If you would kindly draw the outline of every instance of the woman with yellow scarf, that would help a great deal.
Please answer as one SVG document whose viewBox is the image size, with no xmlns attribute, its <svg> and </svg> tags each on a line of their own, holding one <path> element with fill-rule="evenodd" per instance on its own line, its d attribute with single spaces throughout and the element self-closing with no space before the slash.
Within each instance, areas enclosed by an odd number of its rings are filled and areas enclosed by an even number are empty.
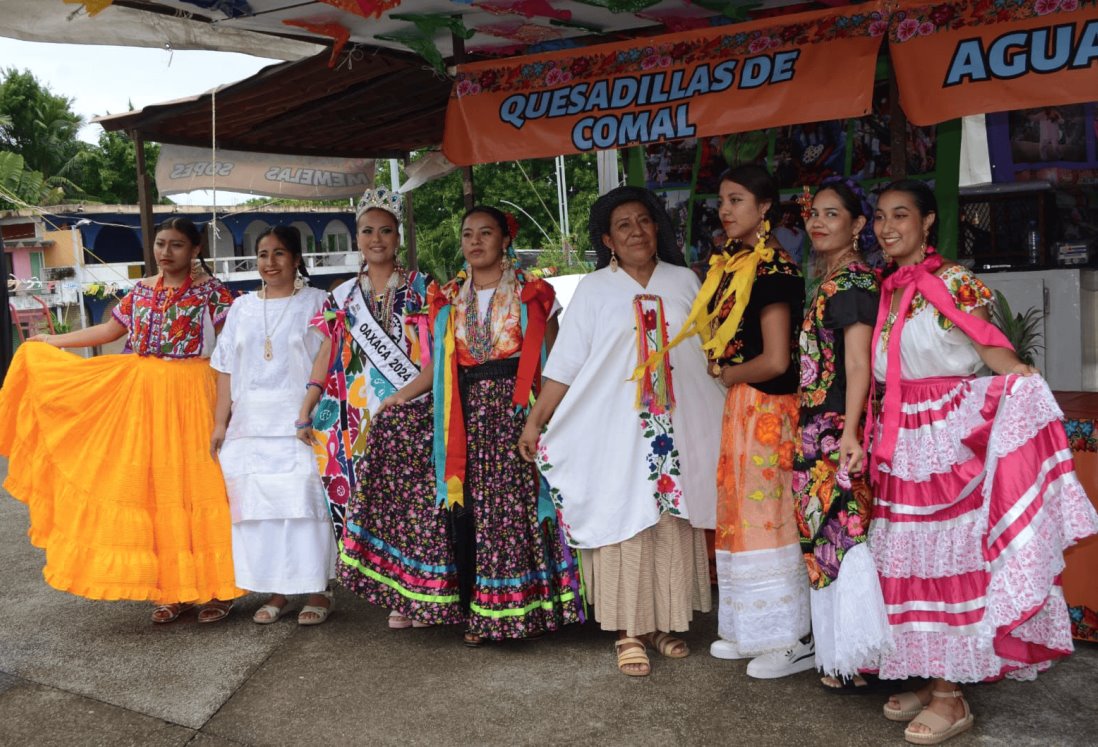
<svg viewBox="0 0 1098 747">
<path fill-rule="evenodd" d="M 709 360 L 709 372 L 728 388 L 724 410 L 717 484 L 718 490 L 716 552 L 719 599 L 719 639 L 711 645 L 710 654 L 723 660 L 756 657 L 748 666 L 748 675 L 767 679 L 813 668 L 807 577 L 799 549 L 791 485 L 794 438 L 798 414 L 797 326 L 803 315 L 804 281 L 800 270 L 770 232 L 770 218 L 780 203 L 775 179 L 761 166 L 749 164 L 732 168 L 721 175 L 719 213 L 727 238 L 722 252 L 711 257 L 709 270 L 682 334 L 699 333 Z"/>
</svg>

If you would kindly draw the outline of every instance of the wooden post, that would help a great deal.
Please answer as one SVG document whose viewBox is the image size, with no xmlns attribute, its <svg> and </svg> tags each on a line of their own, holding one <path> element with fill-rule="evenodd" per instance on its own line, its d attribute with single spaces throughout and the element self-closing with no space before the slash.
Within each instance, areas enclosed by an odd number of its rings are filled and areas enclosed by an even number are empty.
<svg viewBox="0 0 1098 747">
<path fill-rule="evenodd" d="M 465 210 L 470 210 L 475 204 L 475 187 L 473 179 L 473 166 L 461 166 L 463 202 Z M 453 55 L 453 61 L 455 65 L 464 63 L 466 59 L 464 44 L 464 39 L 458 34 L 451 32 L 452 37 Z"/>
<path fill-rule="evenodd" d="M 154 231 L 152 207 L 150 189 L 146 169 L 144 142 L 142 135 L 138 130 L 133 130 L 130 134 L 135 143 L 136 173 L 138 190 L 144 267 L 144 275 L 149 278 L 156 273 L 156 263 L 153 253 Z"/>
</svg>

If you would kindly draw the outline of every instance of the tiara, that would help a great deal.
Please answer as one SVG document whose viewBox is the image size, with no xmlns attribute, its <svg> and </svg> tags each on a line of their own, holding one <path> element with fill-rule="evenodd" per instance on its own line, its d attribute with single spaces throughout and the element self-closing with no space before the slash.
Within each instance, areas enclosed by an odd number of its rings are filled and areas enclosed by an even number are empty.
<svg viewBox="0 0 1098 747">
<path fill-rule="evenodd" d="M 356 218 L 360 217 L 367 211 L 374 208 L 384 210 L 394 215 L 398 221 L 402 219 L 403 205 L 403 194 L 395 192 L 385 187 L 376 187 L 374 188 L 367 188 L 358 203 L 356 211 Z"/>
</svg>

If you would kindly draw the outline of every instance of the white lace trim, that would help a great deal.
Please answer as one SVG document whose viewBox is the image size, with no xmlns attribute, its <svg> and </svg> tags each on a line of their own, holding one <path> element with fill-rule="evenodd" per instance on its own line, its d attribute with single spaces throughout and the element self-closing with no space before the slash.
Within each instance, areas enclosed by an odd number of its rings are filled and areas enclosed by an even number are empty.
<svg viewBox="0 0 1098 747">
<path fill-rule="evenodd" d="M 1019 680 L 1031 680 L 1051 666 L 1051 660 L 1029 665 L 1000 658 L 994 651 L 992 638 L 985 636 L 958 635 L 938 632 L 906 631 L 895 633 L 895 647 L 882 657 L 879 675 L 885 679 L 905 679 L 911 677 L 939 678 L 958 683 L 979 682 L 1004 676 Z"/>
<path fill-rule="evenodd" d="M 943 419 L 915 428 L 901 428 L 897 434 L 897 441 L 888 471 L 894 478 L 912 482 L 924 482 L 936 475 L 950 472 L 955 466 L 972 458 L 974 453 L 961 441 L 985 421 L 981 412 L 989 379 L 978 379 L 971 382 L 962 382 L 942 398 L 944 408 L 959 395 L 962 399 Z M 905 410 L 922 403 L 904 403 Z"/>
<path fill-rule="evenodd" d="M 742 654 L 750 656 L 789 648 L 810 631 L 809 586 L 807 575 L 799 545 L 789 545 L 777 549 L 735 553 L 718 550 L 716 554 L 719 600 L 718 630 L 720 637 L 734 643 Z"/>
<path fill-rule="evenodd" d="M 877 571 L 868 547 L 862 543 L 849 550 L 844 557 L 838 578 L 826 587 L 811 592 L 811 611 L 816 665 L 819 670 L 828 675 L 851 677 L 860 670 L 877 668 L 881 655 L 892 648 L 893 640 Z"/>
<path fill-rule="evenodd" d="M 881 576 L 893 578 L 915 576 L 921 578 L 935 578 L 956 575 L 984 569 L 987 565 L 983 550 L 983 538 L 986 532 L 986 521 L 981 521 L 977 512 L 964 515 L 965 521 L 944 527 L 935 522 L 913 522 L 901 523 L 878 521 L 870 523 L 869 545 Z"/>
</svg>

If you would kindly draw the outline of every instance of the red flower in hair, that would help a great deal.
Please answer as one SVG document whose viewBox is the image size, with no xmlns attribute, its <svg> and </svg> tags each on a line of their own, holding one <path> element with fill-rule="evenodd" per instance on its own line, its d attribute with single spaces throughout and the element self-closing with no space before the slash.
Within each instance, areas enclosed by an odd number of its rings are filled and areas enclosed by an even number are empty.
<svg viewBox="0 0 1098 747">
<path fill-rule="evenodd" d="M 506 220 L 509 234 L 512 240 L 514 240 L 519 230 L 519 224 L 515 216 L 510 212 L 506 212 L 504 213 Z"/>
</svg>

